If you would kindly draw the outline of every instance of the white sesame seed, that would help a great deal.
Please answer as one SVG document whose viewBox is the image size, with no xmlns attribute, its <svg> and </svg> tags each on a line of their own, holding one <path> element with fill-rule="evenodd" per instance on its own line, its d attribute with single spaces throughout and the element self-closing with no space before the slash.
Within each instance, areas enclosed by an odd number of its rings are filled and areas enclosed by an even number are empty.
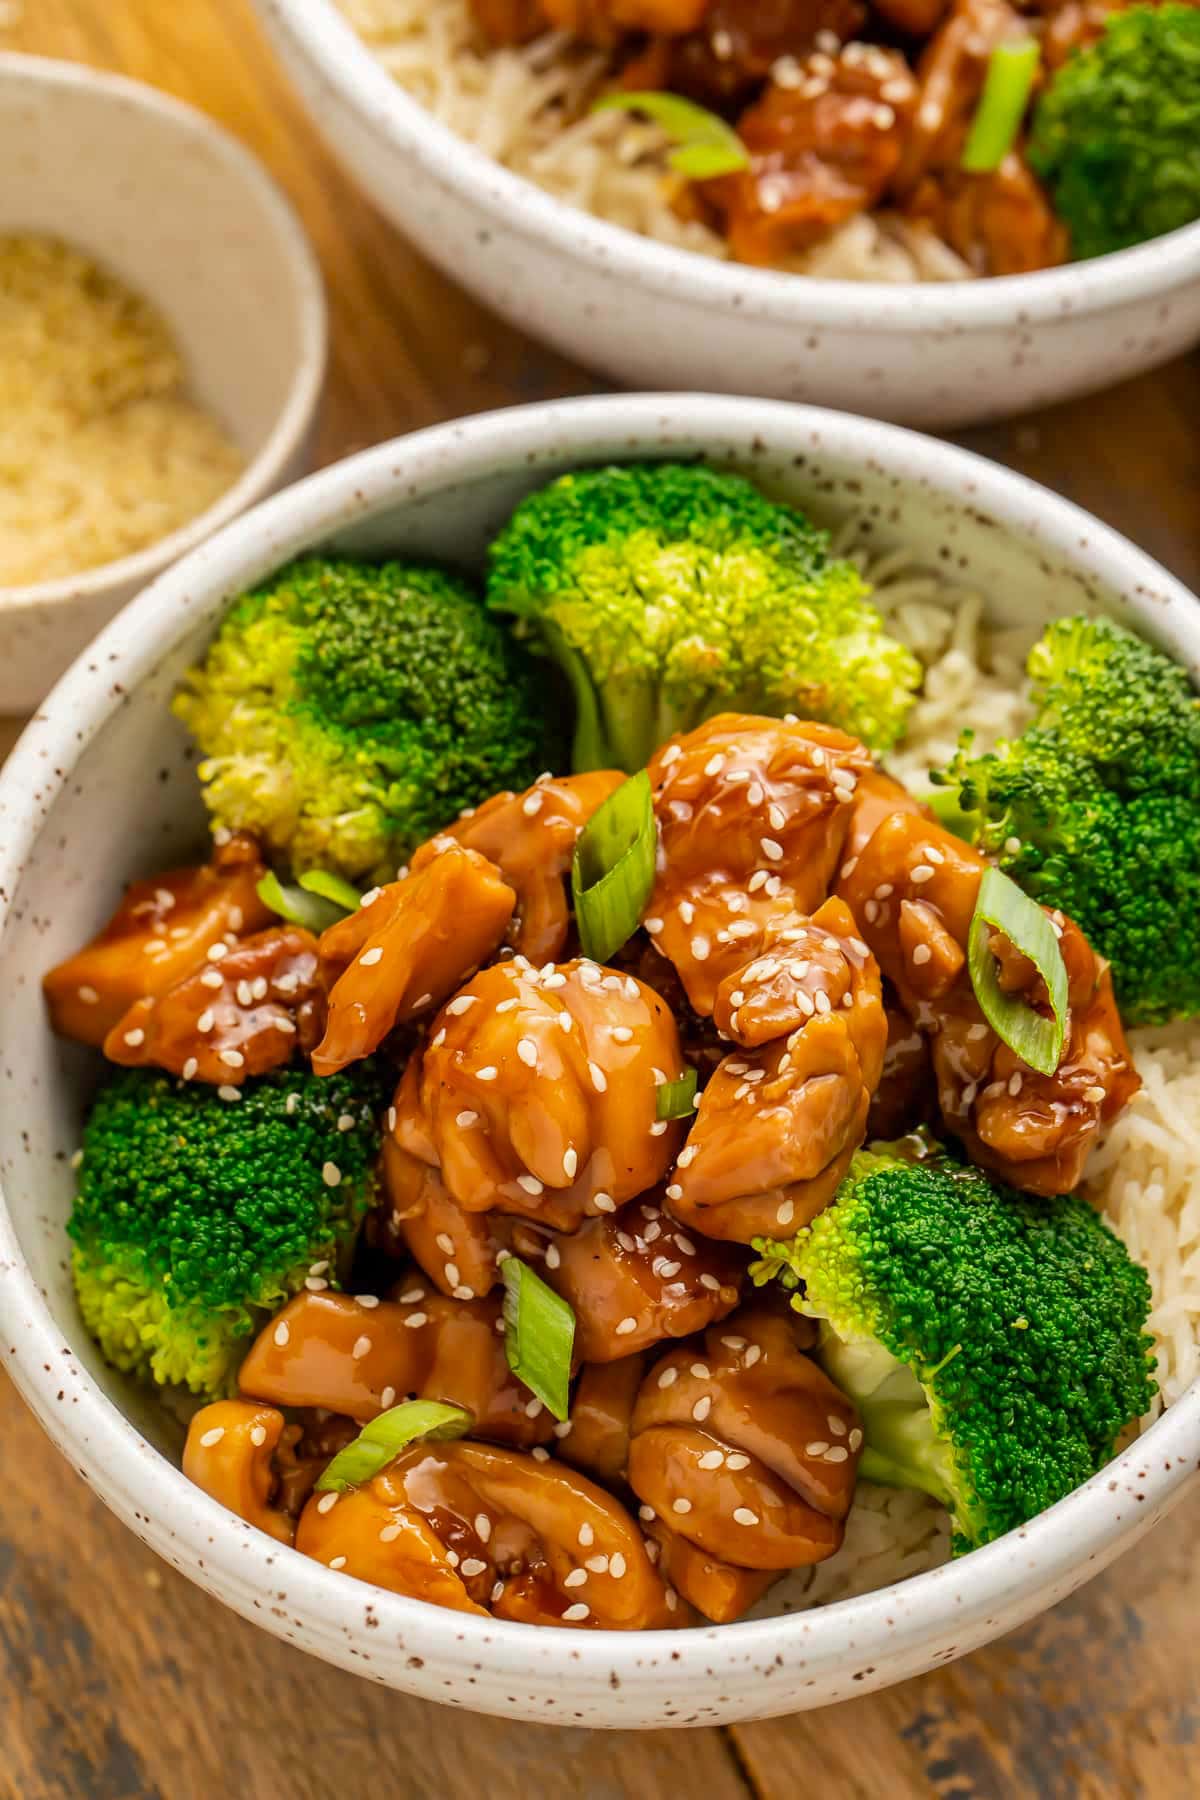
<svg viewBox="0 0 1200 1800">
<path fill-rule="evenodd" d="M 923 966 L 932 960 L 932 949 L 928 944 L 919 943 L 913 947 L 911 960 L 915 966 Z"/>
<path fill-rule="evenodd" d="M 473 1522 L 475 1532 L 481 1542 L 485 1544 L 489 1542 L 492 1532 L 492 1523 L 490 1517 L 484 1513 L 476 1514 Z"/>
<path fill-rule="evenodd" d="M 421 1287 L 415 1287 L 402 1293 L 399 1298 L 401 1304 L 415 1304 L 421 1302 L 425 1297 L 425 1290 Z"/>
<path fill-rule="evenodd" d="M 426 992 L 419 995 L 413 1003 L 414 1009 L 420 1009 L 425 1007 L 432 1002 L 433 997 L 431 992 Z"/>
<path fill-rule="evenodd" d="M 776 862 L 781 861 L 784 853 L 782 845 L 775 840 L 764 836 L 760 841 L 760 846 L 762 853 L 769 861 Z"/>
<path fill-rule="evenodd" d="M 544 797 L 542 793 L 535 791 L 527 795 L 522 803 L 522 812 L 527 817 L 535 817 L 542 808 Z"/>
<path fill-rule="evenodd" d="M 82 1003 L 89 1005 L 99 1003 L 99 993 L 92 985 L 84 984 L 77 989 L 77 996 Z"/>
<path fill-rule="evenodd" d="M 597 1211 L 604 1213 L 612 1213 L 616 1211 L 616 1203 L 610 1195 L 604 1192 L 597 1192 L 593 1197 L 593 1204 Z"/>
<path fill-rule="evenodd" d="M 465 1577 L 473 1577 L 484 1573 L 487 1568 L 487 1563 L 479 1558 L 467 1558 L 461 1563 L 460 1572 Z"/>
<path fill-rule="evenodd" d="M 380 1397 L 380 1402 L 381 1408 L 385 1411 L 389 1410 L 395 1404 L 396 1396 L 396 1389 L 390 1384 L 382 1390 Z"/>
<path fill-rule="evenodd" d="M 525 1403 L 523 1410 L 526 1416 L 531 1419 L 538 1417 L 543 1410 L 543 1402 L 535 1396 Z"/>
<path fill-rule="evenodd" d="M 235 992 L 238 1004 L 244 1007 L 248 1007 L 252 1004 L 254 997 L 251 985 L 248 981 L 242 980 L 237 983 Z"/>
<path fill-rule="evenodd" d="M 286 1347 L 290 1338 L 290 1330 L 287 1321 L 281 1320 L 276 1324 L 273 1334 L 273 1341 L 280 1348 Z"/>
<path fill-rule="evenodd" d="M 747 1340 L 744 1337 L 730 1334 L 723 1336 L 720 1340 L 722 1345 L 735 1351 L 739 1351 L 745 1348 Z"/>
<path fill-rule="evenodd" d="M 573 1421 L 567 1420 L 556 1423 L 553 1428 L 554 1434 L 557 1439 L 562 1440 L 569 1436 L 573 1428 Z"/>
<path fill-rule="evenodd" d="M 456 1114 L 456 1125 L 463 1130 L 469 1128 L 478 1122 L 479 1116 L 477 1112 L 468 1109 L 464 1109 Z"/>
<path fill-rule="evenodd" d="M 700 1470 L 710 1471 L 722 1466 L 725 1460 L 724 1453 L 717 1448 L 703 1453 L 698 1459 L 697 1466 Z"/>
<path fill-rule="evenodd" d="M 360 1335 L 356 1340 L 352 1348 L 352 1359 L 361 1360 L 369 1353 L 372 1346 L 372 1341 L 369 1336 Z"/>
<path fill-rule="evenodd" d="M 711 1396 L 705 1395 L 696 1402 L 692 1410 L 692 1417 L 696 1422 L 701 1423 L 707 1418 L 711 1408 Z"/>
<path fill-rule="evenodd" d="M 424 1326 L 427 1322 L 428 1315 L 422 1311 L 417 1311 L 408 1315 L 404 1321 L 405 1328 L 415 1329 Z"/>
<path fill-rule="evenodd" d="M 294 1092 L 287 1095 L 285 1102 L 285 1112 L 289 1115 L 294 1115 L 297 1109 L 299 1102 L 299 1097 Z"/>
<path fill-rule="evenodd" d="M 709 955 L 711 946 L 709 938 L 702 934 L 696 934 L 691 940 L 690 948 L 693 956 L 697 961 L 706 961 Z"/>
<path fill-rule="evenodd" d="M 699 1277 L 700 1285 L 706 1289 L 712 1291 L 719 1291 L 720 1287 L 720 1283 L 718 1279 L 710 1273 L 704 1272 Z"/>
<path fill-rule="evenodd" d="M 219 1098 L 226 1102 L 238 1102 L 241 1098 L 240 1090 L 236 1086 L 221 1085 L 217 1090 Z"/>
<path fill-rule="evenodd" d="M 654 1122 L 649 1129 L 651 1136 L 658 1137 L 664 1135 L 668 1128 L 669 1122 L 664 1120 Z"/>
<path fill-rule="evenodd" d="M 923 884 L 934 878 L 935 870 L 928 863 L 921 863 L 914 866 L 910 873 L 910 880 L 915 885 Z"/>
<path fill-rule="evenodd" d="M 497 1078 L 498 1071 L 497 1067 L 492 1065 L 488 1065 L 476 1071 L 476 1078 L 480 1081 L 489 1082 Z"/>
<path fill-rule="evenodd" d="M 863 1441 L 863 1434 L 861 1429 L 855 1428 L 850 1432 L 849 1439 L 849 1447 L 852 1452 L 856 1452 L 860 1447 Z"/>
<path fill-rule="evenodd" d="M 532 1038 L 524 1037 L 519 1040 L 516 1047 L 518 1057 L 527 1067 L 536 1068 L 538 1061 L 538 1050 L 536 1042 Z"/>
<path fill-rule="evenodd" d="M 677 1514 L 682 1515 L 689 1513 L 692 1509 L 692 1503 L 688 1499 L 680 1497 L 673 1501 L 672 1506 L 672 1511 Z"/>
<path fill-rule="evenodd" d="M 218 990 L 224 986 L 223 978 L 216 969 L 204 970 L 200 978 L 201 985 L 210 990 Z"/>
<path fill-rule="evenodd" d="M 807 1455 L 816 1458 L 824 1457 L 830 1446 L 827 1440 L 817 1440 L 806 1444 L 805 1451 Z"/>
<path fill-rule="evenodd" d="M 215 1015 L 211 1009 L 207 1009 L 197 1018 L 196 1025 L 198 1032 L 206 1034 L 214 1029 L 215 1023 Z"/>
<path fill-rule="evenodd" d="M 1019 1095 L 1023 1086 L 1023 1078 L 1020 1072 L 1014 1072 L 1010 1078 L 1008 1084 L 1008 1092 L 1010 1096 L 1015 1097 Z"/>
<path fill-rule="evenodd" d="M 590 1076 L 593 1086 L 598 1093 L 604 1093 L 607 1089 L 607 1078 L 603 1070 L 593 1061 L 589 1061 L 588 1066 Z"/>
<path fill-rule="evenodd" d="M 733 1515 L 734 1522 L 746 1527 L 752 1527 L 759 1524 L 759 1516 L 750 1509 L 745 1507 L 734 1508 Z"/>
<path fill-rule="evenodd" d="M 562 1584 L 564 1588 L 574 1588 L 584 1585 L 589 1577 L 586 1568 L 577 1567 L 569 1572 L 563 1579 Z"/>
<path fill-rule="evenodd" d="M 221 961 L 229 954 L 229 946 L 221 941 L 210 946 L 206 953 L 207 959 L 214 963 Z"/>
<path fill-rule="evenodd" d="M 641 1504 L 638 1509 L 638 1516 L 645 1522 L 651 1522 L 656 1518 L 656 1514 L 653 1508 L 646 1504 Z"/>
<path fill-rule="evenodd" d="M 1021 841 L 1018 837 L 1011 836 L 1006 839 L 1003 849 L 1006 855 L 1014 856 L 1020 852 L 1022 845 Z"/>
<path fill-rule="evenodd" d="M 695 1243 L 681 1232 L 675 1234 L 674 1241 L 677 1247 L 684 1255 L 693 1256 L 697 1253 Z M 668 1195 L 671 1190 L 667 1189 Z"/>
<path fill-rule="evenodd" d="M 335 1492 L 329 1492 L 322 1495 L 317 1502 L 316 1511 L 321 1514 L 327 1514 L 336 1504 L 340 1496 Z"/>
<path fill-rule="evenodd" d="M 1104 1087 L 1099 1085 L 1093 1085 L 1083 1089 L 1083 1098 L 1088 1102 L 1094 1104 L 1100 1104 L 1106 1099 L 1106 1091 Z"/>
<path fill-rule="evenodd" d="M 339 1571 L 346 1566 L 347 1559 L 345 1555 L 340 1555 L 330 1560 L 328 1565 L 331 1570 Z"/>
<path fill-rule="evenodd" d="M 615 1335 L 628 1335 L 637 1330 L 637 1319 L 632 1316 L 626 1316 L 619 1321 L 615 1328 Z"/>
<path fill-rule="evenodd" d="M 848 1428 L 845 1422 L 839 1416 L 827 1414 L 827 1424 L 833 1436 L 838 1437 L 846 1437 Z"/>
<path fill-rule="evenodd" d="M 622 1579 L 626 1572 L 626 1560 L 621 1552 L 616 1552 L 610 1558 L 608 1564 L 608 1572 L 613 1579 Z"/>
<path fill-rule="evenodd" d="M 666 1186 L 665 1193 L 667 1198 L 673 1200 L 679 1200 L 682 1196 L 682 1187 L 676 1183 Z"/>
<path fill-rule="evenodd" d="M 309 1275 L 305 1280 L 304 1285 L 306 1290 L 310 1292 L 319 1292 L 326 1291 L 330 1285 L 327 1279 L 323 1277 Z"/>
<path fill-rule="evenodd" d="M 322 1168 L 322 1179 L 325 1185 L 333 1188 L 341 1183 L 342 1175 L 340 1168 L 331 1161 L 326 1161 Z"/>
<path fill-rule="evenodd" d="M 536 1177 L 527 1173 L 517 1176 L 517 1184 L 527 1193 L 535 1197 L 540 1195 L 544 1190 L 544 1184 Z"/>
<path fill-rule="evenodd" d="M 840 871 L 840 880 L 847 880 L 853 874 L 854 870 L 857 866 L 858 861 L 858 857 L 852 857 L 843 864 Z"/>
<path fill-rule="evenodd" d="M 682 755 L 682 750 L 678 744 L 670 744 L 662 753 L 660 759 L 660 766 L 668 767 Z"/>
<path fill-rule="evenodd" d="M 380 1542 L 391 1543 L 401 1535 L 402 1525 L 396 1522 L 391 1522 L 380 1529 L 378 1536 Z"/>
<path fill-rule="evenodd" d="M 217 1426 L 203 1433 L 198 1441 L 205 1448 L 213 1447 L 221 1441 L 225 1434 L 225 1428 Z"/>
<path fill-rule="evenodd" d="M 848 1460 L 849 1453 L 847 1449 L 840 1445 L 835 1445 L 827 1451 L 823 1460 L 828 1463 L 838 1464 Z"/>
<path fill-rule="evenodd" d="M 469 994 L 463 994 L 450 1001 L 446 1007 L 447 1015 L 458 1016 L 469 1010 L 476 1002 L 477 997 Z"/>
<path fill-rule="evenodd" d="M 196 1075 L 198 1068 L 198 1060 L 194 1057 L 189 1057 L 184 1063 L 182 1071 L 182 1078 L 186 1081 L 192 1080 Z"/>
<path fill-rule="evenodd" d="M 594 1541 L 594 1531 L 592 1525 L 585 1520 L 579 1527 L 578 1534 L 578 1542 L 586 1548 L 592 1545 Z"/>
<path fill-rule="evenodd" d="M 683 924 L 689 925 L 694 921 L 695 909 L 691 901 L 685 899 L 680 901 L 678 909 L 680 918 Z"/>
<path fill-rule="evenodd" d="M 226 1066 L 238 1070 L 244 1066 L 245 1058 L 241 1052 L 231 1049 L 223 1049 L 218 1054 L 219 1060 Z"/>
<path fill-rule="evenodd" d="M 562 1615 L 562 1621 L 567 1622 L 580 1622 L 588 1618 L 590 1610 L 588 1606 L 580 1601 L 568 1607 Z"/>
<path fill-rule="evenodd" d="M 776 1216 L 777 1223 L 785 1227 L 791 1224 L 794 1217 L 794 1203 L 790 1200 L 785 1200 L 778 1209 Z"/>
<path fill-rule="evenodd" d="M 553 1271 L 561 1266 L 561 1254 L 557 1246 L 552 1243 L 547 1246 L 545 1254 L 545 1263 L 547 1268 Z"/>
<path fill-rule="evenodd" d="M 739 1452 L 733 1452 L 726 1455 L 726 1465 L 730 1470 L 739 1471 L 749 1465 L 749 1456 Z"/>
<path fill-rule="evenodd" d="M 652 936 L 658 935 L 663 930 L 663 920 L 659 917 L 648 917 L 643 922 L 645 930 Z"/>
<path fill-rule="evenodd" d="M 762 1353 L 761 1347 L 756 1344 L 750 1344 L 745 1353 L 744 1361 L 746 1367 L 753 1367 L 761 1357 Z"/>
<path fill-rule="evenodd" d="M 569 1146 L 563 1156 L 563 1172 L 568 1180 L 573 1180 L 576 1176 L 578 1164 L 578 1156 L 576 1150 Z"/>
</svg>

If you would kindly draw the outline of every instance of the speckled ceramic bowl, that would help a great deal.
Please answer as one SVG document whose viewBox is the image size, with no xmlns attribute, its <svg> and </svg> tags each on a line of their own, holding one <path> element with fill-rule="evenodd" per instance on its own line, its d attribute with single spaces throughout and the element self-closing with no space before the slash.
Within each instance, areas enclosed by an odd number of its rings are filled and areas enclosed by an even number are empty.
<svg viewBox="0 0 1200 1800">
<path fill-rule="evenodd" d="M 155 575 L 221 525 L 302 473 L 325 368 L 326 322 L 320 267 L 291 208 L 265 171 L 235 139 L 199 112 L 142 84 L 72 64 L 10 53 L 0 56 L 0 233 L 31 232 L 58 237 L 89 253 L 153 302 L 170 324 L 185 360 L 191 392 L 221 421 L 246 458 L 241 476 L 205 511 L 173 533 L 133 554 L 74 576 L 0 590 L 0 714 L 28 713 L 95 633 Z"/>
<path fill-rule="evenodd" d="M 437 264 L 507 319 L 615 380 L 641 387 L 695 387 L 836 406 L 913 425 L 948 427 L 982 422 L 1106 386 L 1165 360 L 1200 337 L 1200 223 L 1113 257 L 1032 275 L 975 282 L 892 286 L 815 280 L 718 261 L 636 236 L 559 201 L 463 142 L 402 91 L 329 0 L 253 0 L 319 131 L 379 206 Z"/>
<path fill-rule="evenodd" d="M 1194 1389 L 1118 1461 L 1022 1532 L 904 1585 L 808 1614 L 672 1633 L 626 1634 L 537 1629 L 442 1611 L 351 1580 L 281 1547 L 223 1510 L 179 1474 L 177 1436 L 152 1403 L 99 1361 L 74 1310 L 63 1227 L 73 1181 L 69 1167 L 95 1059 L 51 1038 L 39 998 L 39 975 L 105 919 L 125 881 L 197 846 L 203 825 L 193 766 L 166 704 L 178 675 L 204 644 L 226 600 L 295 553 L 320 545 L 474 559 L 523 493 L 564 468 L 618 457 L 699 454 L 736 467 L 830 522 L 853 511 L 880 549 L 904 542 L 988 592 L 1005 621 L 1039 622 L 1066 609 L 1101 605 L 1127 617 L 1200 673 L 1200 609 L 1185 589 L 1125 541 L 1049 492 L 956 449 L 893 428 L 816 410 L 710 396 L 580 399 L 473 418 L 374 449 L 309 479 L 237 521 L 161 578 L 108 628 L 55 689 L 0 779 L 0 1356 L 61 1451 L 140 1537 L 193 1580 L 266 1629 L 370 1679 L 462 1707 L 566 1724 L 655 1727 L 755 1718 L 828 1703 L 910 1676 L 980 1645 L 1065 1596 L 1161 1520 L 1200 1466 L 1200 1390 Z"/>
</svg>

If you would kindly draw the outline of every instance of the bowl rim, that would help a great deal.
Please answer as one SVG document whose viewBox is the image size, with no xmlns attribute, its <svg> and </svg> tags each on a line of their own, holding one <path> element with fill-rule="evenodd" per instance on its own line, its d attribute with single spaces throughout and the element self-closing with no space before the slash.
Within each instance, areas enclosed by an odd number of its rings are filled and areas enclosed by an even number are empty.
<svg viewBox="0 0 1200 1800">
<path fill-rule="evenodd" d="M 132 78 L 108 71 L 15 51 L 0 52 L 0 81 L 53 90 L 93 91 L 120 106 L 133 109 L 158 128 L 194 142 L 203 141 L 255 195 L 264 218 L 269 222 L 279 260 L 287 266 L 296 306 L 300 346 L 286 396 L 264 441 L 234 482 L 210 506 L 172 532 L 137 551 L 72 575 L 0 588 L 0 612 L 55 606 L 97 597 L 115 588 L 137 589 L 276 487 L 309 430 L 323 389 L 328 353 L 328 311 L 320 264 L 296 212 L 276 180 L 254 154 L 226 128 L 189 103 Z"/>
<path fill-rule="evenodd" d="M 533 1681 L 578 1681 L 591 1696 L 606 1694 L 618 1669 L 645 1681 L 658 1660 L 669 1669 L 674 1691 L 692 1681 L 700 1697 L 714 1678 L 733 1689 L 741 1671 L 782 1663 L 765 1710 L 788 1711 L 800 1701 L 799 1688 L 867 1667 L 856 1694 L 892 1679 L 879 1665 L 916 1655 L 927 1668 L 941 1653 L 929 1645 L 950 1628 L 966 1649 L 1038 1610 L 1039 1595 L 1070 1591 L 1176 1501 L 1200 1465 L 1200 1380 L 1098 1475 L 1028 1525 L 954 1563 L 866 1595 L 798 1614 L 680 1632 L 574 1632 L 462 1615 L 349 1580 L 261 1535 L 197 1489 L 145 1439 L 75 1360 L 27 1266 L 0 1190 L 0 1351 L 22 1394 L 59 1448 L 142 1541 L 245 1616 L 312 1650 L 361 1673 L 364 1609 L 371 1617 L 375 1670 L 396 1642 L 409 1658 L 449 1658 Z M 135 688 L 194 624 L 287 557 L 386 510 L 499 471 L 532 468 L 576 451 L 581 460 L 706 448 L 715 458 L 757 445 L 851 458 L 985 512 L 1001 526 L 1171 618 L 1194 672 L 1200 665 L 1200 606 L 1181 583 L 1110 528 L 1051 491 L 972 453 L 906 429 L 819 408 L 721 395 L 583 396 L 477 415 L 384 443 L 306 478 L 243 515 L 165 574 L 113 621 L 57 684 L 0 773 L 0 937 L 19 895 L 22 871 L 56 796 L 69 785 L 78 759 Z M 763 1705 L 733 1705 L 725 1694 L 713 1717 L 763 1716 Z M 648 1703 L 612 1695 L 610 1723 L 626 1723 L 621 1711 Z M 286 1572 L 287 1614 L 272 1613 Z"/>
<path fill-rule="evenodd" d="M 498 162 L 442 124 L 397 83 L 331 0 L 252 0 L 267 27 L 291 42 L 325 89 L 371 131 L 442 184 L 466 196 L 503 231 L 532 244 L 547 243 L 601 275 L 664 297 L 681 298 L 750 319 L 890 332 L 899 337 L 1001 328 L 1016 329 L 1117 309 L 1134 301 L 1160 297 L 1200 276 L 1200 220 L 1121 252 L 1032 273 L 953 282 L 873 283 L 811 277 L 724 261 L 642 236 L 559 199 Z"/>
</svg>

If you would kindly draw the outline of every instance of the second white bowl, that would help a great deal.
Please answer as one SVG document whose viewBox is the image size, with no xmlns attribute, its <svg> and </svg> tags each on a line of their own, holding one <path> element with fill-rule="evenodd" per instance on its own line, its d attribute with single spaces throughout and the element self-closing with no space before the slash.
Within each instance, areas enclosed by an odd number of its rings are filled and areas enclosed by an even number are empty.
<svg viewBox="0 0 1200 1800">
<path fill-rule="evenodd" d="M 258 10 L 317 126 L 375 202 L 435 263 L 512 323 L 629 386 L 715 390 L 820 403 L 910 424 L 950 428 L 1007 415 L 1117 382 L 1167 359 L 1200 337 L 1200 223 L 1114 256 L 1030 275 L 953 283 L 887 285 L 818 280 L 718 261 L 640 237 L 555 199 L 458 138 L 400 89 L 329 0 L 254 0 Z"/>
</svg>

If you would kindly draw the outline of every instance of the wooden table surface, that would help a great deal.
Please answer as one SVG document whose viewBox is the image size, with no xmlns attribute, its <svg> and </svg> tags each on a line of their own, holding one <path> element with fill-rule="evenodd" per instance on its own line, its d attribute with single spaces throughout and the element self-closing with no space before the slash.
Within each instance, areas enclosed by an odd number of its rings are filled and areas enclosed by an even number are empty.
<svg viewBox="0 0 1200 1800">
<path fill-rule="evenodd" d="M 944 1800 L 1091 1800 L 1097 1796 L 1185 1797 L 1200 1792 L 1199 1570 L 1190 1545 L 1200 1528 L 1200 1492 L 1142 1548 L 1057 1610 L 993 1647 L 936 1674 L 825 1712 L 721 1731 L 608 1735 L 470 1718 L 376 1689 L 266 1636 L 190 1586 L 129 1535 L 50 1448 L 14 1392 L 0 1377 L 0 1800 L 319 1800 L 368 1787 L 374 1796 L 526 1800 L 530 1794 L 659 1800 L 703 1790 L 707 1800 L 793 1800 L 816 1786 L 822 1797 L 939 1796 Z M 500 324 L 421 261 L 334 169 L 276 71 L 243 0 L 8 0 L 0 8 L 0 45 L 119 69 L 196 102 L 257 150 L 291 194 L 324 261 L 333 311 L 333 364 L 318 442 L 319 461 L 448 416 L 595 387 L 593 379 Z M 1137 539 L 1191 585 L 1200 588 L 1200 356 L 1104 395 L 961 440 L 1048 483 Z M 14 734 L 0 722 L 0 754 Z"/>
</svg>

